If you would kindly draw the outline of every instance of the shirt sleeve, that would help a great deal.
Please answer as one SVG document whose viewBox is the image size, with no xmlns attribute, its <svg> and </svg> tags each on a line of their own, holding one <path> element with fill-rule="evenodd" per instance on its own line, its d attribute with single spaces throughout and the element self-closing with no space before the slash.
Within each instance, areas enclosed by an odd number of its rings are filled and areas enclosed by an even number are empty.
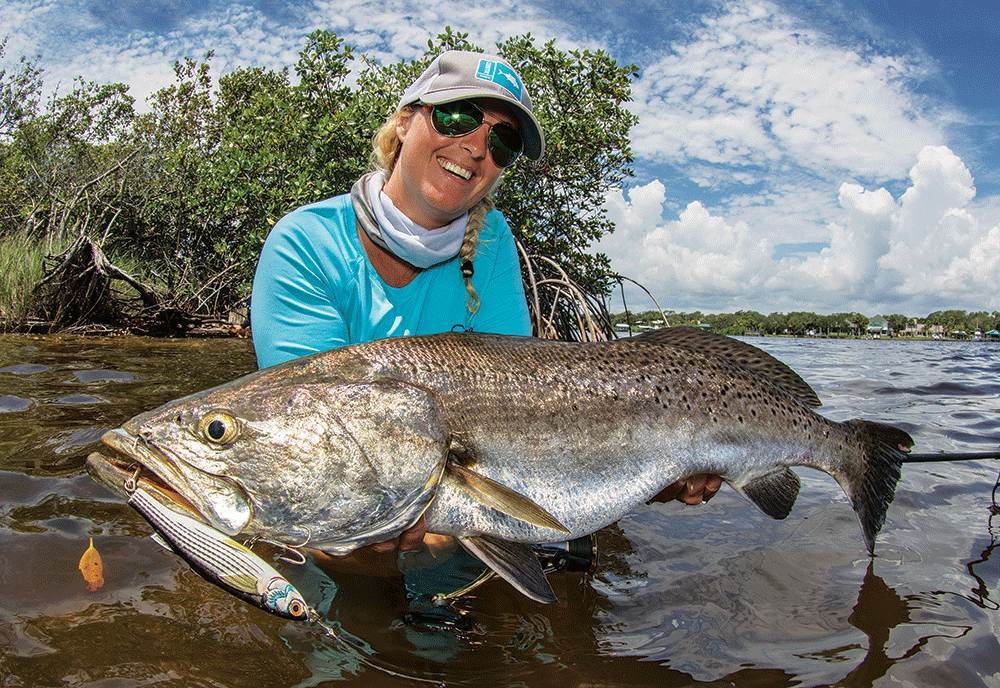
<svg viewBox="0 0 1000 688">
<path fill-rule="evenodd" d="M 349 338 L 347 322 L 334 296 L 338 291 L 333 283 L 340 277 L 336 270 L 331 270 L 329 246 L 319 247 L 316 231 L 323 230 L 322 225 L 305 213 L 293 213 L 275 224 L 263 247 L 254 278 L 251 301 L 251 321 L 253 340 L 259 368 L 267 367 L 293 358 L 343 345 Z"/>
</svg>

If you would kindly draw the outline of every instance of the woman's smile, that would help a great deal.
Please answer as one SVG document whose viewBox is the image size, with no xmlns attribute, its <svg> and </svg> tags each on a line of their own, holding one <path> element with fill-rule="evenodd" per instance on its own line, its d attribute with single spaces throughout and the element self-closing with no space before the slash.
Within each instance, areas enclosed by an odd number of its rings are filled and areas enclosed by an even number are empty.
<svg viewBox="0 0 1000 688">
<path fill-rule="evenodd" d="M 451 161 L 439 157 L 438 161 L 440 166 L 447 171 L 458 176 L 467 181 L 472 177 L 472 171 L 464 168 Z"/>
<path fill-rule="evenodd" d="M 397 163 L 383 190 L 397 208 L 417 224 L 427 229 L 435 229 L 449 224 L 476 204 L 492 190 L 503 171 L 492 159 L 489 148 L 489 127 L 483 126 L 463 136 L 451 137 L 440 134 L 433 128 L 427 108 L 418 108 L 398 126 L 397 133 L 402 144 Z M 489 124 L 501 122 L 516 127 L 516 120 L 504 106 L 494 101 L 483 100 L 479 103 Z"/>
</svg>

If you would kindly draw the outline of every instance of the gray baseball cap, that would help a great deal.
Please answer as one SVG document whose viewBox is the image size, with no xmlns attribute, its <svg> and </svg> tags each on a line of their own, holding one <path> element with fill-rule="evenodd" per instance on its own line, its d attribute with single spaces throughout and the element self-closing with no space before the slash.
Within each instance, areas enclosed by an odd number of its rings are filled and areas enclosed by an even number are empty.
<svg viewBox="0 0 1000 688">
<path fill-rule="evenodd" d="M 544 138 L 540 125 L 532 113 L 531 99 L 521 79 L 509 62 L 498 56 L 475 52 L 452 50 L 443 53 L 436 57 L 424 72 L 407 89 L 397 105 L 397 112 L 407 105 L 417 102 L 435 105 L 466 99 L 479 98 L 494 98 L 508 104 L 519 123 L 521 136 L 524 142 L 524 153 L 529 159 L 537 161 L 544 153 Z"/>
</svg>

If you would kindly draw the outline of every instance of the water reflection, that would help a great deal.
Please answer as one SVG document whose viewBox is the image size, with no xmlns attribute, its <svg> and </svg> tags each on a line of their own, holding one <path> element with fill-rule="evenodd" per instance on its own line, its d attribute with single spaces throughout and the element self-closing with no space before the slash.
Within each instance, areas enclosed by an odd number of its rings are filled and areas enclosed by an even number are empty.
<svg viewBox="0 0 1000 688">
<path fill-rule="evenodd" d="M 554 574 L 558 605 L 537 606 L 496 580 L 446 607 L 433 604 L 429 594 L 467 577 L 478 563 L 445 550 L 408 555 L 399 563 L 340 564 L 312 558 L 305 567 L 281 567 L 350 647 L 333 640 L 324 630 L 268 616 L 204 582 L 176 557 L 148 539 L 149 527 L 132 510 L 84 475 L 83 462 L 105 430 L 165 401 L 236 377 L 256 367 L 249 342 L 237 341 L 0 337 L 0 580 L 6 593 L 0 599 L 1 676 L 3 685 L 140 685 L 413 686 L 418 678 L 448 685 L 619 686 L 981 685 L 1000 686 L 1000 616 L 992 492 L 998 476 L 995 462 L 907 466 L 873 561 L 867 557 L 855 516 L 836 485 L 825 476 L 805 471 L 800 499 L 788 520 L 774 523 L 727 489 L 703 508 L 663 505 L 639 509 L 599 534 L 602 555 L 597 575 Z M 917 438 L 919 451 L 977 451 L 1000 446 L 1000 345 L 753 339 L 807 377 L 823 400 L 825 416 L 897 421 Z M 105 586 L 91 594 L 76 567 L 91 536 L 104 561 Z"/>
</svg>

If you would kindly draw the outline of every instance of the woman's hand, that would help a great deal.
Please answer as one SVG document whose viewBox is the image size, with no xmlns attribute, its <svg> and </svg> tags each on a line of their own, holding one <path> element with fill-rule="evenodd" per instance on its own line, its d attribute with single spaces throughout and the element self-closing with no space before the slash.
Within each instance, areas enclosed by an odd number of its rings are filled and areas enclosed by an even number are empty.
<svg viewBox="0 0 1000 688">
<path fill-rule="evenodd" d="M 424 517 L 421 515 L 417 522 L 412 526 L 405 530 L 398 536 L 390 540 L 370 545 L 365 548 L 377 553 L 387 553 L 397 551 L 408 551 L 417 549 L 422 542 L 426 533 L 426 526 Z"/>
<path fill-rule="evenodd" d="M 694 505 L 709 501 L 721 488 L 722 480 L 720 476 L 712 474 L 698 474 L 676 482 L 670 485 L 653 497 L 650 501 L 667 502 L 675 499 L 689 505 Z"/>
</svg>

